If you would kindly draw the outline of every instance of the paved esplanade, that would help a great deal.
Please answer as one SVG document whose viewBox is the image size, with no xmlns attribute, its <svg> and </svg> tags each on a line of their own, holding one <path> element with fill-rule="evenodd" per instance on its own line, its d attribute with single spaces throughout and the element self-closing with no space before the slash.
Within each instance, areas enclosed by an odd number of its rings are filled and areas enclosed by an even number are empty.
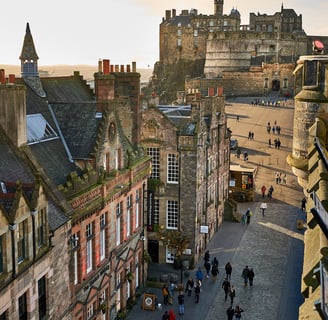
<svg viewBox="0 0 328 320">
<path fill-rule="evenodd" d="M 249 206 L 254 213 L 248 226 L 232 222 L 225 222 L 209 244 L 211 259 L 215 256 L 219 259 L 220 274 L 215 283 L 210 279 L 204 279 L 199 304 L 195 304 L 193 297 L 185 297 L 185 316 L 178 316 L 177 319 L 194 320 L 202 320 L 227 319 L 226 312 L 230 302 L 224 302 L 224 293 L 221 287 L 224 276 L 224 266 L 227 261 L 231 262 L 233 267 L 231 284 L 235 286 L 236 294 L 234 305 L 239 304 L 244 310 L 241 319 L 248 320 L 298 320 L 298 308 L 302 300 L 300 293 L 300 284 L 303 256 L 303 235 L 296 227 L 296 220 L 304 217 L 300 210 L 300 202 L 303 196 L 301 190 L 286 161 L 287 154 L 291 153 L 292 141 L 293 107 L 291 103 L 285 107 L 252 106 L 249 99 L 245 101 L 241 99 L 235 99 L 226 102 L 226 111 L 228 118 L 228 126 L 232 131 L 232 136 L 238 139 L 241 150 L 248 152 L 249 159 L 247 163 L 231 154 L 231 162 L 257 168 L 256 183 L 257 196 L 253 203 L 240 203 L 238 209 L 243 214 Z M 164 311 L 173 308 L 178 315 L 178 306 L 175 294 L 173 306 L 163 306 L 163 310 L 152 312 L 143 310 L 139 307 L 134 307 L 127 319 L 160 319 Z M 260 190 L 263 184 L 268 188 L 272 184 L 274 188 L 272 201 L 266 198 L 268 207 L 263 218 L 259 208 L 262 200 Z M 246 264 L 255 270 L 254 287 L 243 287 L 242 271 Z M 267 133 L 266 129 L 268 121 L 273 127 L 275 120 L 281 128 L 280 136 Z M 275 174 L 277 170 L 287 174 L 287 184 L 275 184 Z M 271 141 L 279 137 L 281 145 L 279 150 L 269 146 L 268 140 L 271 136 Z M 162 299 L 161 291 L 153 288 L 161 303 Z M 249 131 L 254 132 L 254 140 L 248 140 Z M 198 265 L 202 266 L 204 261 L 200 261 Z M 239 123 L 235 118 L 239 114 Z"/>
</svg>

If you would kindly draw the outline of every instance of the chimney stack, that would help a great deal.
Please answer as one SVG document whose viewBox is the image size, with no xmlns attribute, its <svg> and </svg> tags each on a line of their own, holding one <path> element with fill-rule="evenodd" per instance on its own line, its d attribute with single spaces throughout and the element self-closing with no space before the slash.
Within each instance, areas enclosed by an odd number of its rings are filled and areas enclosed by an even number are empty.
<svg viewBox="0 0 328 320">
<path fill-rule="evenodd" d="M 110 60 L 108 59 L 104 59 L 103 62 L 103 72 L 106 76 L 107 75 L 110 73 L 109 70 Z"/>
</svg>

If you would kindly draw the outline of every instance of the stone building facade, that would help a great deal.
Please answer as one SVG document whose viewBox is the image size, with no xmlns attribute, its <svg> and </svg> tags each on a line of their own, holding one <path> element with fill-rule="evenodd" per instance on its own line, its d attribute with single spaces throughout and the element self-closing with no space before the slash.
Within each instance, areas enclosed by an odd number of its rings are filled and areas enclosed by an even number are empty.
<svg viewBox="0 0 328 320">
<path fill-rule="evenodd" d="M 327 80 L 328 70 L 328 56 L 324 55 L 301 56 L 295 69 L 296 88 L 294 121 L 293 134 L 293 146 L 292 153 L 287 160 L 298 179 L 298 182 L 303 188 L 306 199 L 306 222 L 308 227 L 305 232 L 304 239 L 304 256 L 302 280 L 302 293 L 305 299 L 300 308 L 299 319 L 326 319 L 328 315 L 327 308 L 327 248 L 328 244 L 327 219 L 327 171 L 328 167 L 327 154 L 327 130 L 328 84 Z"/>
<path fill-rule="evenodd" d="M 220 89 L 218 96 L 211 87 L 208 96 L 204 97 L 199 94 L 189 94 L 186 98 L 188 105 L 182 106 L 148 106 L 142 113 L 141 143 L 147 152 L 152 158 L 152 170 L 149 186 L 155 185 L 154 192 L 154 218 L 148 225 L 148 250 L 154 262 L 174 263 L 175 257 L 174 248 L 167 247 L 159 238 L 157 232 L 159 228 L 170 231 L 175 230 L 183 232 L 189 240 L 189 245 L 184 254 L 183 259 L 189 260 L 191 263 L 197 261 L 203 253 L 207 244 L 221 225 L 223 217 L 224 202 L 228 196 L 229 158 L 229 135 L 227 129 L 227 122 L 224 105 L 224 98 Z"/>
<path fill-rule="evenodd" d="M 5 71 L 1 70 L 0 100 L 1 120 L 0 127 L 5 137 L 11 137 L 12 142 L 5 141 L 4 146 L 16 143 L 17 159 L 22 154 L 31 171 L 40 173 L 32 204 L 26 201 L 31 197 L 31 190 L 26 195 L 16 192 L 15 205 L 20 198 L 20 206 L 13 205 L 17 218 L 11 214 L 6 225 L 0 228 L 1 241 L 10 238 L 9 225 L 26 219 L 28 264 L 22 263 L 18 268 L 24 267 L 24 278 L 10 283 L 13 264 L 0 271 L 0 278 L 4 279 L 0 289 L 7 299 L 0 299 L 0 315 L 2 319 L 10 319 L 23 310 L 22 319 L 36 319 L 45 316 L 51 319 L 110 319 L 131 306 L 137 291 L 143 287 L 147 267 L 144 260 L 143 196 L 147 186 L 147 180 L 150 170 L 150 159 L 137 144 L 140 121 L 140 74 L 136 72 L 136 66 L 111 66 L 108 60 L 99 61 L 99 69 L 95 76 L 95 93 L 76 71 L 71 77 L 40 78 L 38 72 L 37 55 L 28 23 L 21 54 L 22 78 L 5 77 Z M 45 249 L 36 252 L 37 265 L 34 260 L 33 216 L 38 220 L 38 211 L 43 213 Z M 15 261 L 10 250 L 3 251 L 1 246 L 0 261 Z M 6 201 L 4 207 L 0 207 L 1 215 L 9 209 L 7 193 L 1 191 L 0 198 Z M 2 169 L 0 181 L 11 181 L 10 171 Z M 0 161 L 5 161 L 4 156 L 8 154 L 1 152 Z M 9 307 L 9 302 L 16 300 L 15 305 Z M 12 290 L 11 285 L 15 285 L 19 292 Z M 45 298 L 37 300 L 41 293 Z M 21 300 L 26 308 L 22 310 Z"/>
</svg>

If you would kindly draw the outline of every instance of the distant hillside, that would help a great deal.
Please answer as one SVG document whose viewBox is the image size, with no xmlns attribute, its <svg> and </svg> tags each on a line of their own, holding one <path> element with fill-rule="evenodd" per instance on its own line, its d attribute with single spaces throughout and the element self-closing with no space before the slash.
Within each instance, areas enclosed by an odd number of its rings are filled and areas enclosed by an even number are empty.
<svg viewBox="0 0 328 320">
<path fill-rule="evenodd" d="M 41 77 L 47 75 L 51 77 L 58 76 L 66 76 L 73 75 L 74 71 L 79 71 L 83 78 L 88 81 L 93 80 L 94 74 L 98 70 L 98 66 L 86 65 L 55 65 L 51 66 L 39 66 L 39 72 Z M 16 77 L 21 77 L 20 72 L 21 68 L 20 65 L 16 66 L 17 65 L 0 65 L 0 69 L 5 69 L 5 75 L 11 74 L 15 74 Z M 141 75 L 141 82 L 147 82 L 152 75 L 153 69 L 149 68 L 150 69 L 136 69 Z"/>
</svg>

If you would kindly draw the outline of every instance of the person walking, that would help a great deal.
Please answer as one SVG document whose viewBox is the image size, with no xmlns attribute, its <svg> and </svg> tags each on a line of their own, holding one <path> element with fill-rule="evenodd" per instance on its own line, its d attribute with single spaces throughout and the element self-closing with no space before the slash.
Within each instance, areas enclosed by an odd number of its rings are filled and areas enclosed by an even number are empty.
<svg viewBox="0 0 328 320">
<path fill-rule="evenodd" d="M 211 265 L 209 261 L 205 261 L 204 266 L 204 267 L 206 271 L 206 278 L 208 279 L 210 275 Z"/>
<path fill-rule="evenodd" d="M 169 316 L 168 311 L 165 311 L 163 315 L 162 316 L 162 320 L 169 320 Z"/>
<path fill-rule="evenodd" d="M 212 277 L 212 281 L 216 281 L 217 277 L 219 273 L 218 266 L 217 264 L 213 264 L 211 270 Z"/>
<path fill-rule="evenodd" d="M 231 307 L 233 305 L 233 301 L 236 295 L 236 292 L 234 287 L 233 284 L 230 288 L 229 295 L 230 299 L 230 303 Z"/>
<path fill-rule="evenodd" d="M 203 273 L 201 267 L 199 267 L 196 273 L 196 280 L 200 282 L 200 286 L 202 284 L 203 278 Z"/>
<path fill-rule="evenodd" d="M 212 261 L 212 266 L 214 266 L 218 267 L 219 266 L 219 262 L 215 256 L 214 259 Z"/>
<path fill-rule="evenodd" d="M 235 316 L 235 311 L 233 307 L 231 306 L 230 305 L 226 311 L 227 316 L 227 320 L 233 320 L 234 314 Z"/>
<path fill-rule="evenodd" d="M 227 262 L 225 266 L 226 278 L 229 280 L 231 280 L 232 268 L 231 264 L 229 263 L 231 262 Z"/>
<path fill-rule="evenodd" d="M 273 186 L 271 185 L 268 191 L 268 196 L 271 200 L 272 199 L 272 195 L 274 190 Z"/>
<path fill-rule="evenodd" d="M 204 260 L 205 262 L 210 260 L 210 255 L 209 250 L 207 250 L 204 255 Z"/>
<path fill-rule="evenodd" d="M 260 206 L 260 207 L 262 214 L 263 218 L 265 215 L 265 211 L 267 208 L 267 203 L 264 201 L 263 201 Z"/>
<path fill-rule="evenodd" d="M 164 305 L 167 305 L 168 303 L 169 294 L 167 285 L 165 283 L 162 288 L 163 301 Z"/>
<path fill-rule="evenodd" d="M 264 184 L 261 188 L 262 198 L 264 199 L 265 198 L 266 188 Z"/>
<path fill-rule="evenodd" d="M 194 290 L 195 296 L 195 303 L 199 303 L 200 293 L 201 291 L 200 284 L 197 280 Z"/>
<path fill-rule="evenodd" d="M 237 305 L 235 309 L 235 319 L 241 319 L 242 315 L 240 314 L 245 311 L 238 305 Z"/>
<path fill-rule="evenodd" d="M 184 305 L 184 295 L 182 291 L 180 291 L 180 292 L 177 299 L 178 299 L 179 309 L 179 315 L 184 315 L 185 310 Z"/>
<path fill-rule="evenodd" d="M 169 296 L 168 301 L 171 306 L 173 303 L 174 292 L 176 288 L 176 286 L 173 281 L 171 281 L 169 286 L 168 288 Z"/>
<path fill-rule="evenodd" d="M 248 266 L 245 266 L 245 267 L 242 272 L 242 275 L 241 275 L 244 280 L 244 286 L 247 286 L 248 282 L 248 278 L 249 270 Z"/>
<path fill-rule="evenodd" d="M 176 316 L 173 310 L 174 309 L 170 309 L 168 313 L 169 319 L 170 320 L 176 320 Z"/>
<path fill-rule="evenodd" d="M 249 272 L 248 273 L 248 277 L 250 286 L 253 286 L 253 281 L 255 274 L 253 270 L 253 268 L 250 268 Z"/>
<path fill-rule="evenodd" d="M 192 296 L 191 295 L 194 285 L 194 281 L 192 277 L 190 276 L 188 280 L 187 281 L 185 291 L 186 292 L 188 296 Z"/>
<path fill-rule="evenodd" d="M 247 226 L 248 225 L 250 224 L 250 220 L 252 215 L 252 212 L 250 208 L 249 207 L 245 213 Z"/>
<path fill-rule="evenodd" d="M 225 293 L 225 301 L 227 301 L 227 299 L 230 289 L 231 286 L 229 281 L 226 277 L 222 284 L 222 287 Z"/>
</svg>

